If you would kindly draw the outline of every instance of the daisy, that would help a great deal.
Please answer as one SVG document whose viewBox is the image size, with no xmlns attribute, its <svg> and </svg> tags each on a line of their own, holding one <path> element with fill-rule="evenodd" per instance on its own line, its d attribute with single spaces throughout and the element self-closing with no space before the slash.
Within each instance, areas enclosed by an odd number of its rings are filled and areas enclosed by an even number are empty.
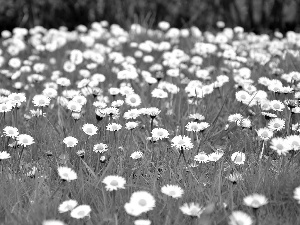
<svg viewBox="0 0 300 225">
<path fill-rule="evenodd" d="M 134 152 L 129 156 L 133 159 L 139 159 L 143 157 L 143 153 L 140 151 L 136 151 Z"/>
<path fill-rule="evenodd" d="M 93 151 L 97 153 L 103 153 L 107 151 L 108 150 L 108 146 L 106 144 L 100 143 L 99 144 L 95 144 L 93 148 Z"/>
<path fill-rule="evenodd" d="M 285 120 L 279 118 L 275 118 L 271 120 L 270 120 L 267 126 L 270 130 L 275 131 L 280 131 L 284 129 L 285 125 Z"/>
<path fill-rule="evenodd" d="M 69 182 L 73 180 L 76 180 L 77 179 L 77 175 L 75 171 L 74 172 L 71 168 L 65 167 L 58 167 L 58 174 L 63 181 L 67 181 Z"/>
<path fill-rule="evenodd" d="M 204 116 L 198 113 L 193 114 L 189 115 L 189 118 L 194 120 L 195 122 L 204 120 L 206 118 Z"/>
<path fill-rule="evenodd" d="M 78 204 L 79 203 L 75 200 L 69 199 L 71 200 L 67 200 L 61 203 L 58 208 L 59 213 L 64 213 L 70 211 L 75 208 Z"/>
<path fill-rule="evenodd" d="M 104 109 L 98 108 L 95 109 L 96 118 L 99 122 L 100 121 L 104 118 L 106 117 L 106 115 L 104 111 L 102 110 Z"/>
<path fill-rule="evenodd" d="M 115 119 L 116 118 L 118 118 L 120 113 L 119 109 L 114 107 L 108 107 L 104 109 L 103 110 L 102 112 L 108 116 L 109 116 Z"/>
<path fill-rule="evenodd" d="M 13 138 L 16 138 L 19 134 L 19 132 L 17 128 L 15 127 L 7 126 L 3 129 L 3 134 L 4 132 L 5 136 Z"/>
<path fill-rule="evenodd" d="M 34 110 L 30 110 L 30 113 L 32 117 L 41 117 L 41 116 L 45 117 L 46 114 L 45 113 L 44 114 L 42 110 L 38 108 L 39 109 Z"/>
<path fill-rule="evenodd" d="M 63 143 L 65 143 L 67 147 L 74 147 L 78 144 L 78 140 L 75 138 L 71 136 L 69 136 L 63 139 Z"/>
<path fill-rule="evenodd" d="M 224 154 L 223 152 L 217 151 L 219 152 L 214 152 L 208 155 L 208 160 L 212 162 L 215 162 L 219 160 Z"/>
<path fill-rule="evenodd" d="M 76 65 L 74 64 L 70 61 L 66 61 L 63 66 L 64 71 L 69 72 L 67 73 L 71 73 L 75 71 L 76 69 Z M 64 86 L 63 84 L 62 86 Z"/>
<path fill-rule="evenodd" d="M 56 82 L 58 85 L 65 87 L 67 87 L 71 85 L 71 83 L 70 79 L 69 79 L 65 77 L 61 77 L 57 79 Z"/>
<path fill-rule="evenodd" d="M 267 86 L 270 84 L 270 79 L 266 77 L 261 77 L 258 79 L 258 83 L 262 85 Z"/>
<path fill-rule="evenodd" d="M 291 136 L 287 136 L 286 139 L 289 145 L 291 146 L 291 150 L 295 150 L 296 151 L 300 149 L 300 136 L 298 135 L 289 135 Z"/>
<path fill-rule="evenodd" d="M 132 130 L 138 127 L 139 123 L 137 122 L 133 122 L 135 121 L 131 122 L 127 122 L 125 125 L 125 128 L 128 130 Z"/>
<path fill-rule="evenodd" d="M 103 101 L 96 101 L 93 103 L 93 107 L 94 106 L 100 110 L 106 108 L 107 107 L 107 103 L 106 103 Z M 117 107 L 113 106 L 111 106 L 115 108 Z"/>
<path fill-rule="evenodd" d="M 87 101 L 86 97 L 85 97 L 81 95 L 76 95 L 78 96 L 74 96 L 71 101 L 75 102 L 83 106 L 84 105 L 88 102 Z"/>
<path fill-rule="evenodd" d="M 136 118 L 140 115 L 140 111 L 137 109 L 131 109 L 124 113 L 123 117 L 127 120 L 132 119 L 138 119 Z"/>
<path fill-rule="evenodd" d="M 295 188 L 293 193 L 293 195 L 294 193 L 293 198 L 298 201 L 298 204 L 300 204 L 300 186 L 296 188 Z"/>
<path fill-rule="evenodd" d="M 29 135 L 25 134 L 19 134 L 16 139 L 17 139 L 17 143 L 22 146 L 25 147 L 33 144 L 34 143 L 35 143 L 33 138 Z"/>
<path fill-rule="evenodd" d="M 185 126 L 187 131 L 192 132 L 197 132 L 201 131 L 200 123 L 196 122 L 190 122 Z"/>
<path fill-rule="evenodd" d="M 9 159 L 11 157 L 9 153 L 5 151 L 0 151 L 0 161 L 5 159 Z"/>
<path fill-rule="evenodd" d="M 83 149 L 79 150 L 75 153 L 79 156 L 79 157 L 84 158 L 85 154 L 85 150 Z"/>
<path fill-rule="evenodd" d="M 241 173 L 237 172 L 232 172 L 234 173 L 229 174 L 226 178 L 234 184 L 236 184 L 238 181 L 242 181 L 243 179 L 243 177 Z"/>
<path fill-rule="evenodd" d="M 141 100 L 140 96 L 137 94 L 129 94 L 131 95 L 127 95 L 125 99 L 125 103 L 130 106 L 132 107 L 136 107 L 140 105 L 142 101 Z"/>
<path fill-rule="evenodd" d="M 103 179 L 102 183 L 103 183 L 107 186 L 105 187 L 107 191 L 115 191 L 119 189 L 125 189 L 126 180 L 123 177 L 114 175 L 109 175 L 111 176 L 107 176 Z"/>
<path fill-rule="evenodd" d="M 50 103 L 50 98 L 44 95 L 35 95 L 33 98 L 32 103 L 33 101 L 34 106 L 39 107 L 45 107 L 49 105 Z"/>
<path fill-rule="evenodd" d="M 84 132 L 86 134 L 90 136 L 92 136 L 96 134 L 98 129 L 95 125 L 91 124 L 84 124 L 82 128 L 82 129 Z"/>
<path fill-rule="evenodd" d="M 161 110 L 155 107 L 152 107 L 148 108 L 144 108 L 142 112 L 142 114 L 150 116 L 151 118 L 155 118 L 161 111 Z"/>
<path fill-rule="evenodd" d="M 80 91 L 78 90 L 71 89 L 69 90 L 64 90 L 62 93 L 63 96 L 69 99 L 72 99 L 76 96 L 80 95 Z"/>
<path fill-rule="evenodd" d="M 91 209 L 92 208 L 88 205 L 80 205 L 78 206 L 71 211 L 70 216 L 73 218 L 77 219 L 81 219 L 85 217 L 90 215 Z"/>
<path fill-rule="evenodd" d="M 249 215 L 241 211 L 233 211 L 231 215 L 229 217 L 229 225 L 252 225 L 253 223 L 253 221 Z"/>
<path fill-rule="evenodd" d="M 49 98 L 53 99 L 53 98 L 57 97 L 58 94 L 56 89 L 52 88 L 45 88 L 42 93 L 43 93 L 43 95 L 48 97 Z"/>
<path fill-rule="evenodd" d="M 120 93 L 120 89 L 118 88 L 112 88 L 114 87 L 110 88 L 109 89 L 108 91 L 110 95 L 115 96 L 119 94 Z"/>
<path fill-rule="evenodd" d="M 271 110 L 272 109 L 275 111 L 284 111 L 282 110 L 286 107 L 285 106 L 281 101 L 277 100 L 272 100 L 270 103 Z"/>
<path fill-rule="evenodd" d="M 193 143 L 191 142 L 191 138 L 190 138 L 186 136 L 185 136 L 177 135 L 179 136 L 175 136 L 171 141 L 172 142 L 171 146 L 176 148 L 180 150 L 188 150 L 192 148 L 193 148 Z"/>
<path fill-rule="evenodd" d="M 247 118 L 243 118 L 242 120 L 238 121 L 237 122 L 237 126 L 239 126 L 243 128 L 250 128 L 251 126 L 251 120 Z"/>
<path fill-rule="evenodd" d="M 151 92 L 151 96 L 154 98 L 156 98 L 163 99 L 168 97 L 168 93 L 160 89 L 156 88 Z"/>
<path fill-rule="evenodd" d="M 263 101 L 262 99 L 259 103 L 260 107 L 262 111 L 269 111 L 271 109 L 271 105 L 269 100 L 265 99 Z"/>
<path fill-rule="evenodd" d="M 243 119 L 243 116 L 240 114 L 239 113 L 235 114 L 229 115 L 228 120 L 229 122 L 233 122 L 237 123 L 239 121 Z"/>
<path fill-rule="evenodd" d="M 82 108 L 82 105 L 78 103 L 73 101 L 69 101 L 67 104 L 67 107 L 70 111 L 75 112 L 80 112 Z"/>
<path fill-rule="evenodd" d="M 149 193 L 145 191 L 139 191 L 135 192 L 131 195 L 130 202 L 126 204 L 130 204 L 130 205 L 138 208 L 140 212 L 147 212 L 151 210 L 155 207 L 155 200 L 153 196 Z"/>
<path fill-rule="evenodd" d="M 76 121 L 80 119 L 82 115 L 81 113 L 76 112 L 72 112 L 71 114 L 72 118 Z"/>
<path fill-rule="evenodd" d="M 136 217 L 141 215 L 143 212 L 141 207 L 140 209 L 140 207 L 129 202 L 130 203 L 125 203 L 124 208 L 127 214 L 131 215 L 132 216 L 136 216 Z"/>
<path fill-rule="evenodd" d="M 165 138 L 168 138 L 169 134 L 169 133 L 166 129 L 160 128 L 155 128 L 151 131 L 152 137 L 155 140 L 161 140 Z"/>
<path fill-rule="evenodd" d="M 199 123 L 200 131 L 204 131 L 206 129 L 210 126 L 209 123 L 205 122 L 201 122 Z"/>
<path fill-rule="evenodd" d="M 300 107 L 296 107 L 292 109 L 292 113 L 295 114 L 299 114 L 300 112 Z"/>
<path fill-rule="evenodd" d="M 12 102 L 4 102 L 6 103 L 1 103 L 0 106 L 0 113 L 6 113 L 11 111 L 13 107 L 14 106 L 10 103 Z"/>
<path fill-rule="evenodd" d="M 246 158 L 244 153 L 237 151 L 239 152 L 236 152 L 231 155 L 231 159 L 235 164 L 240 165 L 244 164 Z"/>
<path fill-rule="evenodd" d="M 169 23 L 165 21 L 162 21 L 158 23 L 158 27 L 162 30 L 165 31 L 169 29 L 170 27 L 170 23 Z"/>
<path fill-rule="evenodd" d="M 257 130 L 258 137 L 262 140 L 266 141 L 270 139 L 273 135 L 273 131 L 268 128 L 261 128 Z"/>
<path fill-rule="evenodd" d="M 276 137 L 276 138 L 271 139 L 270 146 L 270 148 L 277 152 L 278 155 L 286 155 L 284 154 L 288 153 L 288 151 L 292 149 L 292 148 L 289 142 L 284 138 L 280 137 Z"/>
<path fill-rule="evenodd" d="M 115 131 L 113 132 L 118 131 L 123 127 L 119 124 L 115 123 L 109 123 L 106 128 L 108 131 Z"/>
<path fill-rule="evenodd" d="M 292 109 L 299 106 L 299 101 L 298 100 L 290 99 L 286 99 L 288 100 L 284 100 L 284 104 L 285 104 L 290 108 Z"/>
<path fill-rule="evenodd" d="M 263 195 L 255 193 L 250 195 L 249 195 L 243 198 L 245 199 L 243 199 L 244 205 L 245 205 L 256 209 L 262 206 L 267 204 L 268 202 L 267 198 Z"/>
<path fill-rule="evenodd" d="M 158 82 L 157 79 L 151 76 L 147 77 L 144 78 L 146 82 L 150 85 L 155 84 Z"/>
<path fill-rule="evenodd" d="M 121 88 L 120 86 L 120 91 L 121 95 L 125 96 L 129 95 L 134 94 L 134 89 L 132 87 L 128 86 L 122 86 Z"/>
<path fill-rule="evenodd" d="M 201 163 L 206 163 L 210 160 L 209 159 L 208 155 L 204 152 L 202 152 L 198 153 L 194 158 L 194 161 Z"/>
<path fill-rule="evenodd" d="M 182 196 L 184 192 L 182 188 L 176 185 L 166 185 L 161 188 L 161 192 L 166 195 L 176 199 L 177 198 L 183 197 Z"/>
<path fill-rule="evenodd" d="M 276 93 L 277 91 L 277 93 L 280 92 L 281 88 L 282 90 L 283 85 L 281 81 L 279 80 L 274 79 L 272 80 L 271 80 L 268 86 L 267 85 L 268 90 L 272 91 Z"/>
<path fill-rule="evenodd" d="M 111 104 L 111 107 L 119 108 L 120 107 L 124 104 L 124 101 L 122 100 L 115 100 L 117 101 L 113 101 Z"/>
<path fill-rule="evenodd" d="M 200 216 L 204 210 L 203 207 L 199 207 L 201 206 L 197 203 L 191 202 L 190 204 L 186 203 L 180 207 L 180 211 L 181 210 L 183 214 L 194 217 L 200 217 Z"/>
<path fill-rule="evenodd" d="M 251 100 L 252 99 L 248 92 L 241 90 L 243 91 L 240 91 L 236 92 L 236 100 L 245 104 L 248 104 Z"/>
<path fill-rule="evenodd" d="M 134 225 L 151 225 L 151 221 L 147 219 L 138 219 L 140 220 L 135 220 L 134 223 Z"/>
<path fill-rule="evenodd" d="M 278 116 L 276 114 L 265 112 L 260 113 L 266 118 L 264 119 L 270 120 L 268 119 L 275 118 Z"/>
<path fill-rule="evenodd" d="M 10 101 L 13 106 L 17 106 L 15 105 L 19 106 L 22 104 L 20 103 L 26 102 L 26 98 L 25 93 L 13 93 L 8 96 L 8 100 Z"/>
</svg>

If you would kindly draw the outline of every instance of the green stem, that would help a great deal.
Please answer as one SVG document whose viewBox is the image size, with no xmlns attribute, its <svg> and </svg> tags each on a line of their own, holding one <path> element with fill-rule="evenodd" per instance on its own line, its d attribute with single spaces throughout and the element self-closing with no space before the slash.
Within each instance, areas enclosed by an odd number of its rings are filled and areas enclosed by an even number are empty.
<svg viewBox="0 0 300 225">
<path fill-rule="evenodd" d="M 20 168 L 20 164 L 23 153 L 25 147 L 23 146 L 21 150 L 17 165 L 17 174 L 19 172 Z"/>
</svg>

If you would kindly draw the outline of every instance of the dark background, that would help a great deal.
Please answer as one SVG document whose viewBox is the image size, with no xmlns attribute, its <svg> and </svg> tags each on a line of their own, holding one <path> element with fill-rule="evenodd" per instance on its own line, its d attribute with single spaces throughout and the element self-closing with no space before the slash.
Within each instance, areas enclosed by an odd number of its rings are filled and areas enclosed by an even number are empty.
<svg viewBox="0 0 300 225">
<path fill-rule="evenodd" d="M 116 23 L 125 28 L 134 23 L 146 24 L 151 27 L 155 27 L 158 21 L 165 20 L 171 23 L 171 25 L 180 28 L 195 25 L 202 29 L 210 29 L 215 26 L 216 22 L 220 20 L 224 21 L 228 27 L 233 27 L 238 25 L 244 27 L 247 31 L 262 32 L 272 31 L 277 29 L 284 32 L 290 30 L 299 30 L 300 26 L 300 0 L 0 0 L 0 31 L 6 29 L 10 30 L 16 27 L 24 27 L 29 28 L 37 25 L 41 25 L 47 28 L 56 28 L 60 26 L 67 26 L 70 30 L 80 24 L 88 25 L 94 21 L 106 20 L 110 23 Z"/>
</svg>

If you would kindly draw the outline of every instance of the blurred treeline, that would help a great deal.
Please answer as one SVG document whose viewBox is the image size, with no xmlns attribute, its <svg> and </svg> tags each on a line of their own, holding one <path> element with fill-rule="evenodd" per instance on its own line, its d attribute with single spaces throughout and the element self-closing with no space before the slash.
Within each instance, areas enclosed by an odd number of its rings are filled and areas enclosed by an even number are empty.
<svg viewBox="0 0 300 225">
<path fill-rule="evenodd" d="M 221 20 L 231 27 L 239 25 L 245 28 L 249 31 L 259 32 L 278 29 L 282 31 L 293 30 L 300 28 L 300 0 L 0 0 L 0 31 L 6 29 L 10 30 L 15 27 L 32 27 L 36 25 L 41 25 L 47 28 L 65 26 L 71 29 L 80 24 L 88 25 L 94 21 L 106 20 L 111 23 L 117 23 L 124 27 L 128 27 L 131 23 L 144 23 L 151 27 L 155 27 L 158 21 L 165 20 L 171 23 L 172 26 L 179 27 L 186 27 L 195 25 L 202 29 L 213 28 L 217 21 Z"/>
</svg>

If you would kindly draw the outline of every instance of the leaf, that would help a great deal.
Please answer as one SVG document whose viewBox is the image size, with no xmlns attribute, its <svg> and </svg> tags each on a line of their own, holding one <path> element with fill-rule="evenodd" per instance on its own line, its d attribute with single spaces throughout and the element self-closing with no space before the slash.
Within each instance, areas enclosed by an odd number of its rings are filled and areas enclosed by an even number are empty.
<svg viewBox="0 0 300 225">
<path fill-rule="evenodd" d="M 89 172 L 94 178 L 96 181 L 98 178 L 98 177 L 95 173 L 90 166 L 89 167 L 85 161 L 81 159 L 82 163 L 84 164 L 86 168 Z"/>
</svg>

